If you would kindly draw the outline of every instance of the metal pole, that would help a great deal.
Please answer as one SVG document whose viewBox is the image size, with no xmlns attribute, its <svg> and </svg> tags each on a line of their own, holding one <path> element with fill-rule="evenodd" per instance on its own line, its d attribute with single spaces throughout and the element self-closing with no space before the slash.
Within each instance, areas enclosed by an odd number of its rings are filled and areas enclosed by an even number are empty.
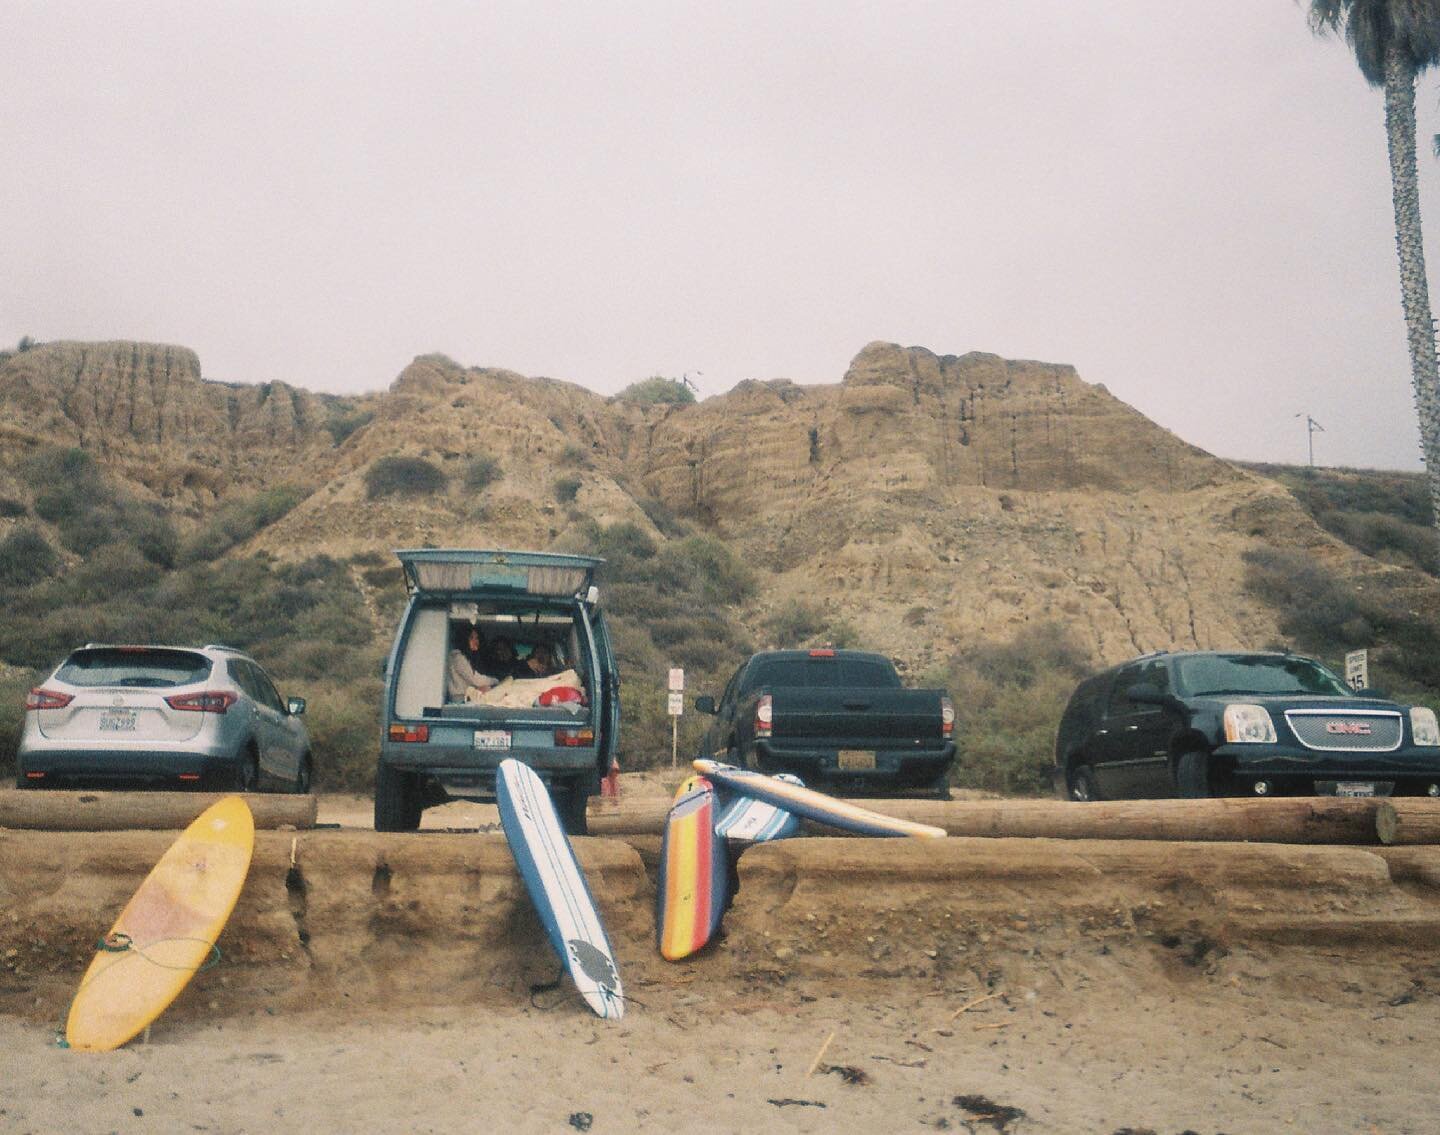
<svg viewBox="0 0 1440 1135">
<path fill-rule="evenodd" d="M 678 738 L 678 718 L 672 716 L 672 769 L 677 768 Z"/>
</svg>

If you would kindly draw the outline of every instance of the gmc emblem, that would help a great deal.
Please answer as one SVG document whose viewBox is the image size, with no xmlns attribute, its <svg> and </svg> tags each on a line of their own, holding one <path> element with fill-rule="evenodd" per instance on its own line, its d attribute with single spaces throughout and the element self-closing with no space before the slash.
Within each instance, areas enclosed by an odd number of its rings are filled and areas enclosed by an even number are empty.
<svg viewBox="0 0 1440 1135">
<path fill-rule="evenodd" d="M 1326 723 L 1326 730 L 1327 734 L 1344 735 L 1355 735 L 1366 736 L 1371 735 L 1371 725 L 1366 722 L 1341 722 L 1334 721 Z"/>
</svg>

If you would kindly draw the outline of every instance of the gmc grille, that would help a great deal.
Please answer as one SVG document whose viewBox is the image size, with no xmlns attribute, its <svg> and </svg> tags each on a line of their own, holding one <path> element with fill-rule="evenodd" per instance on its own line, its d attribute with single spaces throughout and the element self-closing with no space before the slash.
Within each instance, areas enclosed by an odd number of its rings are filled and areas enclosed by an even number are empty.
<svg viewBox="0 0 1440 1135">
<path fill-rule="evenodd" d="M 1285 712 L 1285 718 L 1297 738 L 1305 747 L 1316 750 L 1356 752 L 1392 751 L 1399 748 L 1403 739 L 1403 726 L 1400 714 L 1387 711 L 1366 713 L 1331 711 L 1307 711 L 1293 710 Z"/>
</svg>

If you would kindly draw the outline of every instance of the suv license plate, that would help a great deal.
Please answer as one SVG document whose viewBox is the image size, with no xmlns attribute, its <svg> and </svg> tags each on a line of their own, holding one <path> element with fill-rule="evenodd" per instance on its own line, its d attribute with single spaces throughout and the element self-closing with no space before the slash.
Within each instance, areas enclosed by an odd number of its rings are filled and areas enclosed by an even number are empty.
<svg viewBox="0 0 1440 1135">
<path fill-rule="evenodd" d="M 866 750 L 838 750 L 838 767 L 842 770 L 873 770 L 876 766 L 876 755 L 874 751 Z"/>
<path fill-rule="evenodd" d="M 104 732 L 131 732 L 136 731 L 137 723 L 137 712 L 132 709 L 104 710 L 99 717 L 99 731 Z"/>
<path fill-rule="evenodd" d="M 1337 797 L 1374 797 L 1376 787 L 1373 782 L 1337 782 L 1335 793 Z"/>
<path fill-rule="evenodd" d="M 479 730 L 474 733 L 474 748 L 478 750 L 509 750 L 511 746 L 511 733 L 507 730 Z"/>
</svg>

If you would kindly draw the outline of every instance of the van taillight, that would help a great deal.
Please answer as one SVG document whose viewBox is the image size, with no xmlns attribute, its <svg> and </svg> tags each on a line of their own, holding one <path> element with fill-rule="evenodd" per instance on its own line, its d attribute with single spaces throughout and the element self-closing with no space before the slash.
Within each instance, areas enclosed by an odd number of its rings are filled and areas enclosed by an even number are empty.
<svg viewBox="0 0 1440 1135">
<path fill-rule="evenodd" d="M 767 738 L 772 736 L 773 718 L 772 697 L 768 693 L 760 697 L 756 705 L 754 723 L 754 733 L 757 738 Z"/>
<path fill-rule="evenodd" d="M 953 703 L 950 697 L 942 695 L 941 700 L 941 709 L 942 737 L 947 738 L 953 737 L 955 715 Z"/>
<path fill-rule="evenodd" d="M 391 723 L 388 729 L 388 739 L 393 742 L 428 742 L 428 724 L 408 725 L 400 723 Z"/>
<path fill-rule="evenodd" d="M 39 688 L 34 688 L 29 691 L 26 698 L 25 707 L 26 711 L 63 708 L 73 701 L 73 695 Z"/>
<path fill-rule="evenodd" d="M 559 728 L 554 731 L 554 744 L 561 747 L 584 747 L 594 744 L 595 734 L 593 728 Z"/>
<path fill-rule="evenodd" d="M 205 691 L 196 693 L 170 696 L 163 700 L 174 710 L 223 714 L 237 701 L 237 696 L 229 691 Z"/>
</svg>

